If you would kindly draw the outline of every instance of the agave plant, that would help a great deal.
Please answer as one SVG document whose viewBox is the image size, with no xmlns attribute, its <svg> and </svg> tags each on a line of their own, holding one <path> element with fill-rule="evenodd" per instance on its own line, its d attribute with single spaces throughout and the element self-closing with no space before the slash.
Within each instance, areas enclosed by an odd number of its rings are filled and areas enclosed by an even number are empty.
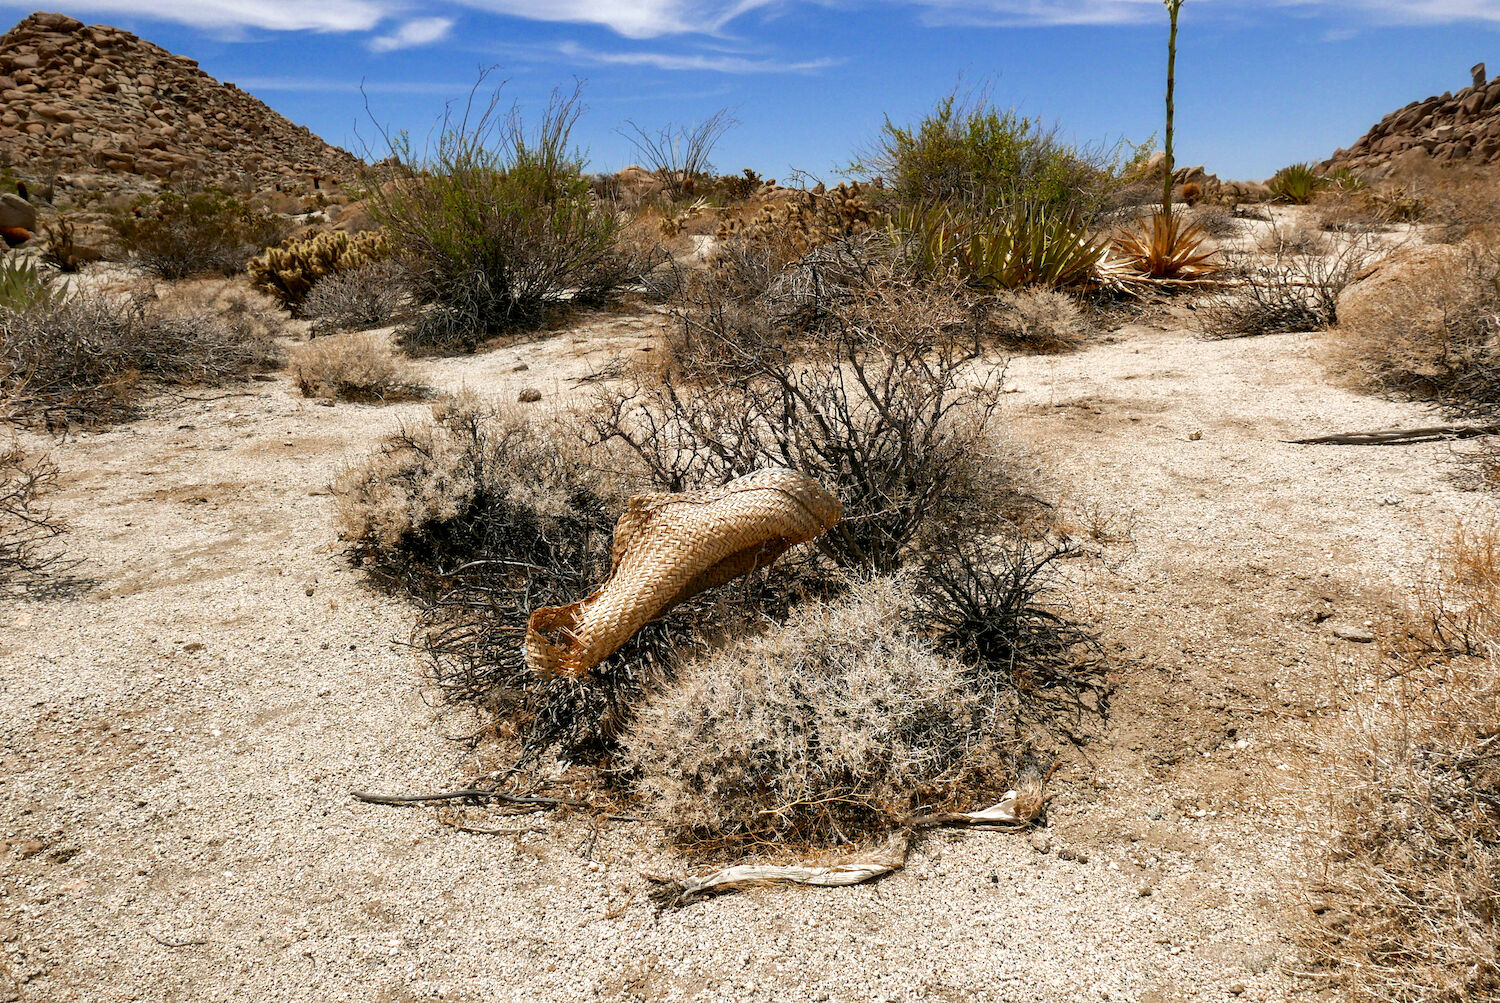
<svg viewBox="0 0 1500 1003">
<path fill-rule="evenodd" d="M 1328 185 L 1328 179 L 1317 173 L 1310 163 L 1297 163 L 1282 169 L 1270 181 L 1269 186 L 1276 197 L 1298 205 L 1307 204 L 1316 192 Z"/>
<path fill-rule="evenodd" d="M 65 285 L 54 280 L 53 272 L 40 268 L 33 260 L 16 254 L 0 257 L 0 309 L 20 312 L 47 306 L 62 299 L 65 292 Z"/>
<path fill-rule="evenodd" d="M 1355 193 L 1367 190 L 1369 186 L 1368 180 L 1347 167 L 1339 167 L 1326 177 L 1326 181 L 1338 190 L 1347 193 Z"/>
<path fill-rule="evenodd" d="M 1115 236 L 1114 245 L 1135 270 L 1152 278 L 1191 279 L 1204 278 L 1218 271 L 1220 266 L 1213 260 L 1217 251 L 1202 249 L 1207 234 L 1195 224 L 1184 222 L 1179 216 L 1168 216 L 1159 210 L 1148 217 L 1137 220 L 1135 228 L 1121 231 Z"/>
<path fill-rule="evenodd" d="M 925 274 L 954 274 L 976 287 L 1013 289 L 1034 285 L 1057 287 L 1086 282 L 1105 251 L 1105 241 L 1092 239 L 1075 212 L 1060 212 L 1032 202 L 1018 201 L 987 216 L 973 216 L 941 206 L 909 212 L 894 219 L 891 226 L 898 239 L 910 249 L 915 267 Z"/>
</svg>

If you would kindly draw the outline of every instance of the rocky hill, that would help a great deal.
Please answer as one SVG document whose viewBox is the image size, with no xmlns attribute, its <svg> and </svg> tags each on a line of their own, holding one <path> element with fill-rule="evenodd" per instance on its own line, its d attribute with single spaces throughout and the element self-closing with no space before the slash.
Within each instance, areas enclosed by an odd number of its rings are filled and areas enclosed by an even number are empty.
<svg viewBox="0 0 1500 1003">
<path fill-rule="evenodd" d="M 1384 118 L 1350 148 L 1337 151 L 1324 167 L 1345 167 L 1380 177 L 1396 166 L 1412 162 L 1462 163 L 1471 165 L 1500 164 L 1500 77 L 1488 81 L 1485 64 L 1481 63 L 1472 68 L 1473 84 L 1468 88 L 1414 102 Z"/>
<path fill-rule="evenodd" d="M 110 192 L 141 190 L 180 180 L 305 195 L 330 189 L 353 176 L 360 161 L 283 117 L 232 84 L 218 82 L 198 68 L 195 60 L 171 53 L 128 32 L 108 26 L 88 26 L 62 14 L 36 12 L 0 38 L 0 167 L 8 167 L 18 176 L 57 182 L 58 187 Z"/>
</svg>

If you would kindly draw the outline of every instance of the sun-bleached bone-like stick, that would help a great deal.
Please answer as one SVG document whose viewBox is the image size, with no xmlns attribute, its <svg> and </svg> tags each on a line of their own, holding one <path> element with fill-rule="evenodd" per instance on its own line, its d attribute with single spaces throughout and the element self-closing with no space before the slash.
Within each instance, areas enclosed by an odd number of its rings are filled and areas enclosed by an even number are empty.
<svg viewBox="0 0 1500 1003">
<path fill-rule="evenodd" d="M 528 667 L 543 675 L 580 676 L 621 647 L 642 627 L 690 597 L 766 565 L 794 545 L 810 541 L 836 524 L 842 512 L 838 500 L 814 479 L 787 469 L 769 469 L 747 474 L 719 488 L 696 492 L 636 496 L 616 525 L 610 577 L 588 597 L 566 606 L 537 608 L 528 619 L 525 650 Z"/>
</svg>

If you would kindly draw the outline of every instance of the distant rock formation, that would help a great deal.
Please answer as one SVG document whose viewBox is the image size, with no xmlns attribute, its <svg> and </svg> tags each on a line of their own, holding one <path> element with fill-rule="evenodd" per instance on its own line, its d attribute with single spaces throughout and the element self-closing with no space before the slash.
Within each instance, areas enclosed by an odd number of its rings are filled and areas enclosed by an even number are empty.
<svg viewBox="0 0 1500 1003">
<path fill-rule="evenodd" d="M 1415 102 L 1386 116 L 1353 146 L 1338 151 L 1321 166 L 1326 170 L 1345 167 L 1377 178 L 1388 173 L 1394 164 L 1428 160 L 1439 163 L 1500 164 L 1500 77 L 1489 82 L 1483 62 L 1471 69 L 1473 84 L 1465 89 Z"/>
<path fill-rule="evenodd" d="M 0 38 L 0 166 L 33 179 L 58 176 L 58 187 L 110 192 L 145 190 L 176 181 L 283 192 L 297 196 L 335 190 L 339 182 L 353 179 L 361 162 L 288 120 L 232 84 L 221 84 L 200 70 L 194 60 L 173 54 L 126 31 L 106 26 L 87 26 L 63 14 L 36 12 Z"/>
</svg>

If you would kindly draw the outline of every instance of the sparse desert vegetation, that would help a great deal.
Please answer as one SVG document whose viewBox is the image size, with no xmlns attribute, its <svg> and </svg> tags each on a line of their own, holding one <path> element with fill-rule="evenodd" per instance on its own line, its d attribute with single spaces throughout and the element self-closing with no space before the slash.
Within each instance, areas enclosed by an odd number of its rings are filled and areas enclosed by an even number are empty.
<svg viewBox="0 0 1500 1003">
<path fill-rule="evenodd" d="M 0 40 L 0 478 L 0 1003 L 38 999 L 388 999 L 1383 1000 L 1438 1003 L 1497 1001 L 1500 688 L 1500 248 L 1494 232 L 1500 89 L 1476 66 L 1473 87 L 1398 109 L 1350 148 L 1241 182 L 1178 161 L 1178 0 L 1169 0 L 1165 133 L 1090 143 L 985 85 L 863 123 L 875 136 L 826 177 L 738 166 L 741 117 L 766 125 L 755 103 L 674 119 L 676 95 L 552 85 L 526 73 L 439 110 L 426 142 L 376 119 L 385 82 L 365 94 L 379 149 L 361 161 L 133 34 L 39 12 Z M 615 72 L 793 73 L 813 81 L 829 67 L 727 51 L 679 62 L 662 52 L 557 49 Z M 429 17 L 369 37 L 362 55 L 442 44 L 458 19 Z M 638 165 L 583 148 L 602 120 Z M 297 94 L 306 81 L 265 77 L 264 90 Z"/>
</svg>

